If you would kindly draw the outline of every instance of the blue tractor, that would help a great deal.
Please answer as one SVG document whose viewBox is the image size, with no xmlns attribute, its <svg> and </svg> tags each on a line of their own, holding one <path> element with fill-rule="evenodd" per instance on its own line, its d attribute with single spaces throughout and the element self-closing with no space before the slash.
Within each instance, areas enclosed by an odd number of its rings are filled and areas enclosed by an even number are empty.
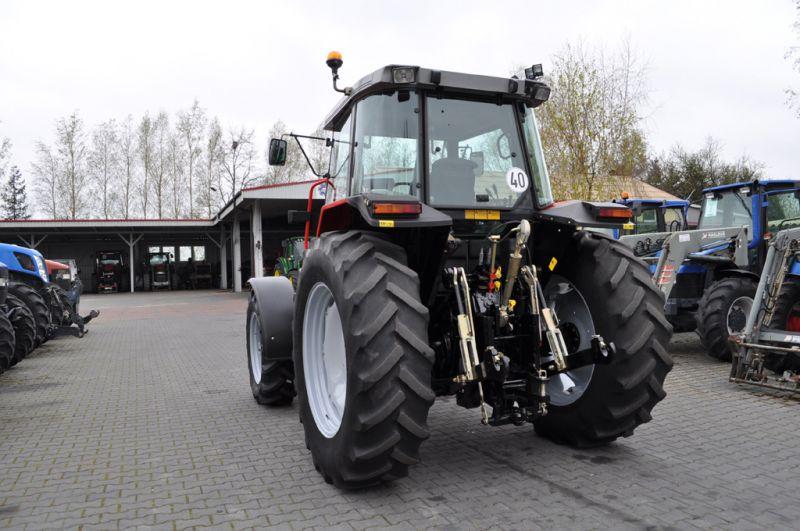
<svg viewBox="0 0 800 531">
<path fill-rule="evenodd" d="M 8 281 L 8 269 L 4 264 L 0 263 L 0 307 L 3 311 L 0 311 L 0 374 L 13 365 L 15 356 L 15 336 L 14 329 L 7 313 L 5 304 L 6 304 Z"/>
<path fill-rule="evenodd" d="M 0 244 L 0 260 L 7 266 L 9 278 L 8 293 L 22 302 L 32 315 L 34 323 L 33 349 L 48 340 L 52 331 L 52 321 L 50 309 L 47 299 L 46 287 L 49 283 L 44 257 L 36 250 L 11 244 Z"/>
<path fill-rule="evenodd" d="M 661 245 L 648 247 L 640 237 L 623 237 L 638 255 L 651 262 L 654 279 L 666 297 L 665 314 L 679 332 L 696 329 L 708 355 L 719 360 L 731 360 L 729 337 L 742 331 L 752 304 L 770 238 L 779 231 L 800 226 L 800 182 L 789 180 L 757 180 L 708 188 L 703 191 L 703 201 L 698 230 L 651 235 L 651 242 L 663 237 Z"/>
<path fill-rule="evenodd" d="M 82 286 L 79 281 L 74 282 L 70 290 L 66 290 L 49 280 L 46 261 L 39 251 L 11 244 L 0 244 L 0 261 L 6 265 L 8 270 L 8 299 L 22 309 L 16 313 L 25 314 L 24 308 L 29 312 L 33 322 L 32 333 L 29 329 L 31 319 L 25 319 L 26 324 L 20 323 L 16 330 L 18 343 L 20 343 L 20 333 L 25 332 L 25 340 L 18 349 L 17 361 L 31 350 L 47 341 L 60 326 L 68 328 L 75 324 L 78 328 L 79 336 L 83 335 L 85 324 L 98 314 L 93 311 L 89 316 L 81 318 L 77 311 Z"/>
</svg>

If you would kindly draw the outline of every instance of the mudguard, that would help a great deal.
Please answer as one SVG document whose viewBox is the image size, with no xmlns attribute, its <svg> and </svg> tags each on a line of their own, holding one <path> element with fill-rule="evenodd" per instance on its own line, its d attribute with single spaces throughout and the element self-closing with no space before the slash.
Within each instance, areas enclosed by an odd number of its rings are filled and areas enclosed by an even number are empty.
<svg viewBox="0 0 800 531">
<path fill-rule="evenodd" d="M 262 355 L 264 359 L 275 360 L 292 360 L 292 324 L 294 301 L 294 291 L 290 280 L 286 277 L 279 277 L 267 277 L 251 278 L 249 282 L 255 302 L 259 311 L 262 334 Z"/>
</svg>

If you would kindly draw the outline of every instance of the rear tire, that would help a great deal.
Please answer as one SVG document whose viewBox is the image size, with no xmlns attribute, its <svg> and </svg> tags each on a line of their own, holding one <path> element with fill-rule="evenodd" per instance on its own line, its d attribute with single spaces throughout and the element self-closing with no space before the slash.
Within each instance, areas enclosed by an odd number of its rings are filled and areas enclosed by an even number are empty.
<svg viewBox="0 0 800 531">
<path fill-rule="evenodd" d="M 647 264 L 635 257 L 630 249 L 617 241 L 595 233 L 579 231 L 574 236 L 567 253 L 561 256 L 554 274 L 566 278 L 581 294 L 590 313 L 595 332 L 616 346 L 617 354 L 609 365 L 595 365 L 583 392 L 574 402 L 563 405 L 550 404 L 548 414 L 534 421 L 535 432 L 559 443 L 582 447 L 589 447 L 608 443 L 621 436 L 630 436 L 637 426 L 650 420 L 652 407 L 665 397 L 663 382 L 673 363 L 666 350 L 673 330 L 663 314 L 664 299 L 651 280 Z M 570 320 L 568 315 L 560 315 L 562 325 Z"/>
<path fill-rule="evenodd" d="M 10 310 L 14 310 L 13 314 L 10 320 L 14 329 L 15 341 L 14 357 L 12 365 L 17 363 L 34 350 L 36 343 L 36 324 L 33 315 L 26 304 L 19 298 L 9 293 L 6 297 L 6 305 Z"/>
<path fill-rule="evenodd" d="M 274 360 L 264 359 L 263 352 L 264 348 L 261 330 L 261 317 L 258 303 L 255 293 L 252 293 L 248 307 L 246 329 L 248 366 L 251 391 L 255 399 L 259 404 L 273 406 L 285 406 L 291 404 L 295 395 L 294 386 L 294 373 L 292 362 L 287 360 Z"/>
<path fill-rule="evenodd" d="M 15 282 L 9 284 L 9 293 L 15 296 L 24 302 L 34 317 L 36 328 L 36 337 L 35 346 L 38 346 L 47 341 L 49 337 L 51 321 L 48 307 L 42 296 L 32 287 L 23 283 Z"/>
<path fill-rule="evenodd" d="M 371 233 L 350 231 L 324 234 L 306 256 L 297 288 L 294 322 L 294 363 L 301 420 L 314 465 L 328 483 L 347 489 L 361 488 L 407 476 L 409 466 L 418 462 L 420 444 L 428 437 L 427 416 L 434 399 L 431 384 L 433 353 L 427 338 L 428 310 L 420 301 L 418 275 L 406 266 L 406 256 L 403 249 Z"/>
<path fill-rule="evenodd" d="M 714 282 L 705 291 L 699 302 L 697 314 L 697 331 L 706 354 L 710 357 L 722 361 L 730 361 L 732 357 L 732 352 L 729 340 L 731 334 L 743 330 L 757 287 L 756 281 L 747 277 L 728 277 Z M 746 302 L 748 297 L 750 306 L 741 304 Z M 736 301 L 736 307 L 731 307 Z"/>
<path fill-rule="evenodd" d="M 13 326 L 9 320 L 4 314 L 0 314 L 0 374 L 13 365 L 14 362 L 15 338 Z"/>
</svg>

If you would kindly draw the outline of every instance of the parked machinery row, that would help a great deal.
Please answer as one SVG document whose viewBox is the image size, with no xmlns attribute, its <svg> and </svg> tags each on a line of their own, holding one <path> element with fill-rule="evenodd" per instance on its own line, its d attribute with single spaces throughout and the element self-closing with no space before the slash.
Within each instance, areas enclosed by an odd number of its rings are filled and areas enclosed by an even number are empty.
<svg viewBox="0 0 800 531">
<path fill-rule="evenodd" d="M 151 291 L 182 289 L 209 289 L 213 287 L 212 282 L 213 278 L 211 265 L 204 261 L 194 261 L 190 259 L 184 263 L 175 263 L 174 254 L 167 252 L 149 252 L 141 263 L 142 283 L 145 288 Z M 97 252 L 95 260 L 95 288 L 98 293 L 112 293 L 130 290 L 130 270 L 121 251 L 113 250 Z"/>
<path fill-rule="evenodd" d="M 73 329 L 80 338 L 85 332 L 85 325 L 100 313 L 94 311 L 83 317 L 79 313 L 79 304 L 82 287 L 74 260 L 57 261 L 47 260 L 36 250 L 9 244 L 0 244 L 0 373 L 17 364 L 35 349 L 53 337 L 58 330 Z"/>
</svg>

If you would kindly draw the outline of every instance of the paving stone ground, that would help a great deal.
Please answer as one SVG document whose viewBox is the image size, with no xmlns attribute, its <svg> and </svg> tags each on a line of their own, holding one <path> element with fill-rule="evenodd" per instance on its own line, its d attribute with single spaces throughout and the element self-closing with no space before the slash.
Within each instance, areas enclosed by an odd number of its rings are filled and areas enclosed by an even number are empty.
<svg viewBox="0 0 800 531">
<path fill-rule="evenodd" d="M 364 492 L 341 492 L 326 484 L 314 469 L 304 444 L 296 408 L 267 409 L 254 403 L 248 385 L 244 346 L 245 295 L 211 292 L 86 296 L 81 308 L 99 307 L 103 311 L 85 338 L 61 337 L 49 342 L 0 379 L 0 528 L 128 528 L 136 526 L 179 529 L 206 526 L 238 529 L 271 526 L 287 528 L 544 528 L 649 529 L 668 528 L 796 529 L 800 524 L 800 425 L 797 399 L 728 384 L 726 366 L 704 358 L 694 334 L 677 335 L 670 348 L 676 364 L 666 382 L 668 397 L 655 408 L 652 422 L 639 428 L 633 436 L 602 448 L 580 451 L 536 437 L 531 427 L 481 427 L 477 412 L 460 409 L 452 400 L 438 400 L 430 413 L 431 438 L 422 446 L 422 461 L 405 480 Z"/>
</svg>

